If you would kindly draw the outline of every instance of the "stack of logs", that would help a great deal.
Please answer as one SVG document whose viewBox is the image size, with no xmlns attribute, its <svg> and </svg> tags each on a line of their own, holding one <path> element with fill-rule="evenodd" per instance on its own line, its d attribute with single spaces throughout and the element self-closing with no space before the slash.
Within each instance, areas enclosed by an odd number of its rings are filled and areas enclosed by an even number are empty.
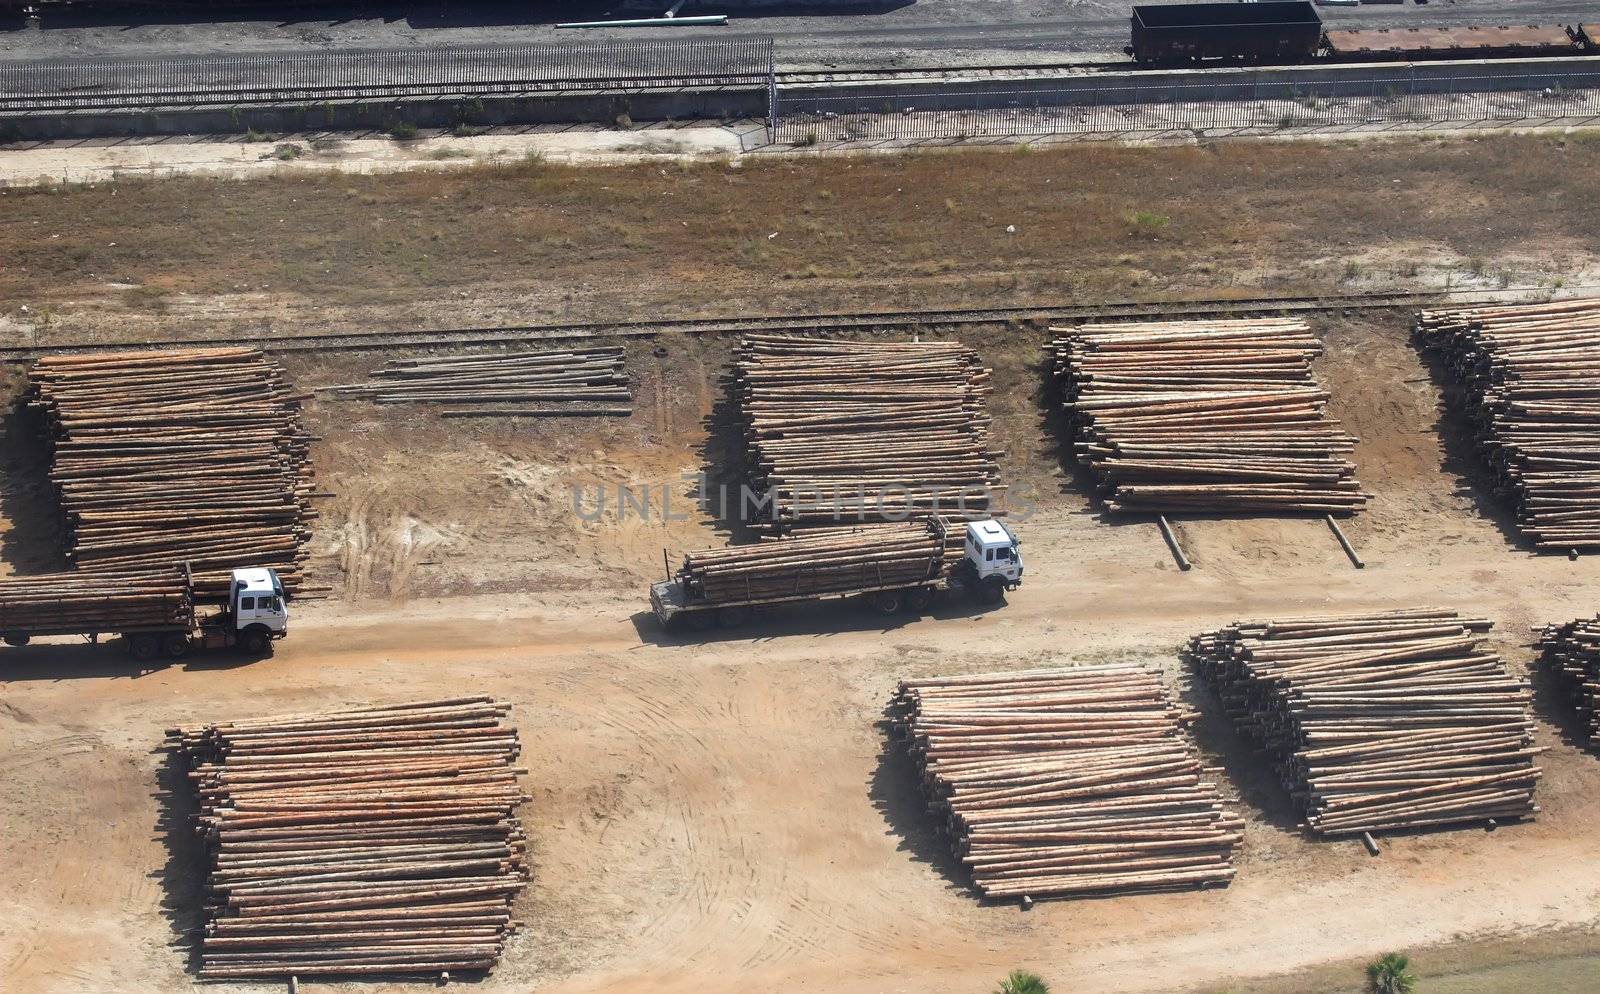
<svg viewBox="0 0 1600 994">
<path fill-rule="evenodd" d="M 1422 311 L 1415 326 L 1419 341 L 1458 376 L 1464 388 L 1466 410 L 1476 429 L 1481 450 L 1497 476 L 1502 490 L 1515 498 L 1519 528 L 1539 548 L 1565 551 L 1600 548 L 1600 388 L 1600 299 L 1478 309 Z"/>
<path fill-rule="evenodd" d="M 919 766 L 929 810 L 945 822 L 957 857 L 971 872 L 976 888 L 987 897 L 1105 894 L 1226 884 L 1233 877 L 1232 848 L 1241 842 L 1243 821 L 1227 809 L 1187 742 L 1179 713 L 1154 671 L 1137 666 L 1107 665 L 903 681 L 890 707 L 890 719 Z"/>
<path fill-rule="evenodd" d="M 193 603 L 186 578 L 179 568 L 142 572 L 72 572 L 0 579 L 0 632 L 11 642 L 42 634 L 115 633 L 156 629 L 189 628 L 193 621 Z"/>
<path fill-rule="evenodd" d="M 525 838 L 514 809 L 528 799 L 517 781 L 517 731 L 503 721 L 510 705 L 482 696 L 212 724 L 169 730 L 166 746 L 186 756 L 199 806 L 195 827 L 206 843 L 208 866 L 201 978 L 409 974 L 492 969 L 514 927 L 510 905 L 529 877 Z"/>
<path fill-rule="evenodd" d="M 302 576 L 313 488 L 308 435 L 299 416 L 302 397 L 293 392 L 281 367 L 251 347 L 195 350 L 48 356 L 31 369 L 30 405 L 42 413 L 53 452 L 50 479 L 57 491 L 65 522 L 69 559 L 80 569 L 125 571 L 164 570 L 186 561 L 192 566 L 197 594 L 225 596 L 233 567 L 274 567 L 291 595 L 312 593 Z"/>
<path fill-rule="evenodd" d="M 938 513 L 961 522 L 994 516 L 1001 491 L 996 452 L 989 449 L 985 401 L 991 389 L 990 374 L 972 350 L 951 342 L 849 342 L 785 336 L 750 336 L 740 344 L 735 371 L 736 388 L 744 423 L 749 476 L 757 493 L 770 489 L 774 498 L 770 521 L 753 523 L 778 531 L 793 527 L 893 520 Z"/>
<path fill-rule="evenodd" d="M 1354 466 L 1346 457 L 1356 442 L 1324 411 L 1329 396 L 1314 380 L 1310 366 L 1322 347 L 1303 322 L 1283 319 L 1096 324 L 1051 329 L 1062 333 L 1053 343 L 1054 366 L 1070 421 L 1075 459 L 1090 467 L 1109 512 L 1247 512 L 1349 514 L 1362 510 L 1369 497 L 1354 478 Z"/>
<path fill-rule="evenodd" d="M 1559 675 L 1570 691 L 1583 722 L 1590 746 L 1600 745 L 1600 618 L 1575 620 L 1561 625 L 1547 625 L 1540 642 L 1543 661 Z"/>
<path fill-rule="evenodd" d="M 857 533 L 833 532 L 687 553 L 676 577 L 690 597 L 713 604 L 871 589 L 915 586 L 939 580 L 948 565 L 962 556 L 961 543 L 945 543 L 937 522 L 929 521 L 868 528 Z"/>
<path fill-rule="evenodd" d="M 577 350 L 493 353 L 391 360 L 372 374 L 370 382 L 325 388 L 336 396 L 368 399 L 380 404 L 449 404 L 457 408 L 441 412 L 444 417 L 517 416 L 539 417 L 629 415 L 630 406 L 598 406 L 603 404 L 632 403 L 622 347 L 603 347 Z M 510 404 L 539 406 L 497 406 Z"/>
<path fill-rule="evenodd" d="M 1333 618 L 1300 618 L 1240 623 L 1192 639 L 1185 654 L 1198 673 L 1214 687 L 1235 726 L 1267 754 L 1310 829 L 1329 836 L 1525 817 L 1537 812 L 1532 795 L 1541 770 L 1535 765 L 1529 689 L 1480 643 L 1492 623 L 1441 610 L 1416 610 Z"/>
</svg>

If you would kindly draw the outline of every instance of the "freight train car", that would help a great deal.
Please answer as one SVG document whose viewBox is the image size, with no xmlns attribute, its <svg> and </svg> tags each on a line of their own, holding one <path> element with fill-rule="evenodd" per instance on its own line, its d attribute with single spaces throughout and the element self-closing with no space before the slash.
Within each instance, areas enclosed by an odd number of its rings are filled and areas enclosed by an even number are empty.
<svg viewBox="0 0 1600 994">
<path fill-rule="evenodd" d="M 1472 26 L 1444 29 L 1426 27 L 1372 30 L 1329 30 L 1325 32 L 1325 45 L 1331 60 L 1344 61 L 1509 58 L 1572 55 L 1582 55 L 1586 49 L 1575 32 L 1558 25 L 1530 25 L 1526 26 Z"/>
<path fill-rule="evenodd" d="M 1323 30 L 1321 19 L 1312 2 L 1210 2 L 1134 6 L 1131 44 L 1124 50 L 1142 65 L 1180 65 L 1207 62 L 1237 62 L 1259 64 L 1296 64 L 1322 61 L 1339 63 L 1398 60 L 1558 57 L 1600 52 L 1600 25 L 1590 24 L 1570 28 L 1559 25 L 1428 27 L 1367 30 Z"/>
<path fill-rule="evenodd" d="M 1322 40 L 1322 19 L 1309 0 L 1271 0 L 1257 3 L 1215 2 L 1134 6 L 1132 13 L 1132 43 L 1125 51 L 1141 64 L 1169 64 L 1210 60 L 1231 60 L 1261 62 L 1300 62 L 1315 56 Z"/>
</svg>

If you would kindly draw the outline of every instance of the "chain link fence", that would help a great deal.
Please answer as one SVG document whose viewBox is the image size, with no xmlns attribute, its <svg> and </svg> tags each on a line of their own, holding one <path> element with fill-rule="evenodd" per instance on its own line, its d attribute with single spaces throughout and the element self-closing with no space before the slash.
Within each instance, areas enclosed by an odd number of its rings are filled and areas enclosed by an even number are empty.
<svg viewBox="0 0 1600 994">
<path fill-rule="evenodd" d="M 191 103 L 241 103 L 291 99 L 305 101 L 455 93 L 488 95 L 561 90 L 736 85 L 772 87 L 774 59 L 772 38 L 743 40 L 677 40 L 546 45 L 513 45 L 447 49 L 385 50 L 179 58 L 166 60 L 47 61 L 0 63 L 0 106 L 22 109 L 74 109 L 110 106 L 164 106 Z"/>
<path fill-rule="evenodd" d="M 775 143 L 801 146 L 852 141 L 905 141 L 1039 135 L 1118 135 L 1175 132 L 1275 132 L 1400 123 L 1481 122 L 1600 117 L 1600 74 L 1565 73 L 1546 75 L 1415 77 L 1410 75 L 1295 83 L 1268 82 L 1104 85 L 1091 78 L 1021 88 L 985 85 L 889 94 L 879 91 L 812 93 L 778 90 L 772 118 Z"/>
</svg>

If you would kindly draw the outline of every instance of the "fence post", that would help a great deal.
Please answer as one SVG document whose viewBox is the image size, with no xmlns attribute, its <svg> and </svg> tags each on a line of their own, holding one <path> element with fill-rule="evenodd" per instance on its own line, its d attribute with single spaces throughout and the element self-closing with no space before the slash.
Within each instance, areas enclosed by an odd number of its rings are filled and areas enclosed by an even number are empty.
<svg viewBox="0 0 1600 994">
<path fill-rule="evenodd" d="M 776 143 L 778 106 L 778 98 L 775 68 L 775 45 L 773 39 L 768 39 L 766 43 L 767 47 L 767 136 L 769 145 Z"/>
</svg>

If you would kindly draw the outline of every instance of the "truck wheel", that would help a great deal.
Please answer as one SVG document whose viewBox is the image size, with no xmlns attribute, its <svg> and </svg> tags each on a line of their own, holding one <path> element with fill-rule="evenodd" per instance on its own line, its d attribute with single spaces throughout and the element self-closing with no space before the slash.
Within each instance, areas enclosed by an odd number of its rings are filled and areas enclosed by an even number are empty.
<svg viewBox="0 0 1600 994">
<path fill-rule="evenodd" d="M 997 577 L 985 580 L 977 589 L 977 596 L 981 603 L 989 605 L 995 605 L 1003 603 L 1005 598 L 1004 581 Z"/>
<path fill-rule="evenodd" d="M 187 635 L 182 633 L 171 633 L 163 638 L 161 648 L 164 655 L 172 659 L 180 659 L 187 655 L 192 645 Z"/>
<path fill-rule="evenodd" d="M 886 615 L 897 613 L 900 609 L 902 604 L 902 597 L 900 591 L 879 591 L 873 598 L 873 606 L 880 613 Z"/>
<path fill-rule="evenodd" d="M 747 623 L 751 614 L 750 609 L 742 604 L 721 608 L 717 613 L 717 621 L 722 628 L 738 628 Z"/>
<path fill-rule="evenodd" d="M 140 634 L 130 637 L 128 643 L 128 652 L 133 659 L 143 662 L 153 659 L 157 654 L 160 648 L 158 640 L 154 635 Z"/>
<path fill-rule="evenodd" d="M 907 610 L 917 613 L 926 612 L 932 605 L 935 598 L 935 590 L 930 587 L 917 587 L 907 592 L 905 598 L 905 606 Z"/>
<path fill-rule="evenodd" d="M 252 626 L 239 635 L 239 644 L 243 651 L 251 655 L 263 655 L 268 652 L 271 642 L 269 632 L 262 626 Z"/>
<path fill-rule="evenodd" d="M 686 617 L 691 628 L 696 631 L 703 632 L 711 630 L 717 624 L 717 612 L 710 610 L 703 610 L 689 613 Z"/>
<path fill-rule="evenodd" d="M 26 646 L 30 641 L 30 636 L 25 634 L 10 633 L 3 635 L 3 640 L 6 645 L 17 647 Z"/>
</svg>

